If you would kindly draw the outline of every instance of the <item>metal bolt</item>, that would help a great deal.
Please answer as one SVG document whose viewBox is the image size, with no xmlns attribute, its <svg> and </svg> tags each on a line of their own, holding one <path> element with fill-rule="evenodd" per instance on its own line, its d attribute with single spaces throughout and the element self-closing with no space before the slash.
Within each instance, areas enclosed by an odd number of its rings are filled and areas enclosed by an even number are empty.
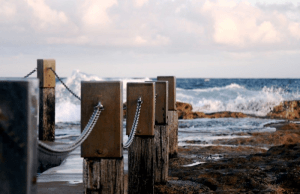
<svg viewBox="0 0 300 194">
<path fill-rule="evenodd" d="M 98 155 L 99 154 L 102 154 L 104 152 L 101 150 L 97 150 Z"/>
</svg>

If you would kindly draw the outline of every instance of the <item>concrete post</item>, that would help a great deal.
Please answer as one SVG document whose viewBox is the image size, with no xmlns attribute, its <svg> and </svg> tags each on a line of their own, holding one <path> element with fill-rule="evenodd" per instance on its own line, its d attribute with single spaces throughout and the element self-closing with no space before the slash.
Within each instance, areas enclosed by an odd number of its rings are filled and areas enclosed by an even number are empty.
<svg viewBox="0 0 300 194">
<path fill-rule="evenodd" d="M 104 107 L 97 122 L 88 138 L 83 143 L 81 147 L 81 155 L 84 159 L 83 170 L 83 182 L 85 189 L 85 193 L 90 194 L 90 193 L 97 194 L 95 193 L 124 194 L 124 167 L 122 143 L 123 139 L 123 96 L 123 89 L 122 82 L 95 82 L 81 82 L 81 94 L 82 98 L 81 103 L 81 129 L 83 131 L 89 120 L 94 110 L 94 108 L 98 103 L 100 101 Z"/>
<path fill-rule="evenodd" d="M 136 110 L 137 103 L 137 99 L 141 96 L 143 103 L 141 109 L 139 121 L 135 137 L 132 144 L 128 150 L 128 193 L 137 194 L 143 193 L 144 194 L 154 194 L 154 129 L 155 107 L 155 84 L 150 82 L 148 83 L 127 83 L 127 114 L 126 131 L 127 135 L 130 133 Z"/>
<path fill-rule="evenodd" d="M 157 79 L 159 81 L 168 81 L 169 86 L 168 91 L 168 117 L 169 138 L 169 158 L 172 158 L 177 156 L 178 152 L 178 115 L 176 107 L 176 77 L 174 76 L 158 76 Z"/>
<path fill-rule="evenodd" d="M 168 112 L 168 81 L 156 81 L 155 84 L 156 97 L 155 112 L 155 135 L 154 140 L 155 144 L 154 159 L 154 166 L 155 184 L 166 184 L 168 180 L 169 156 L 169 134 L 167 122 L 168 122 L 167 116 Z"/>
<path fill-rule="evenodd" d="M 16 80 L 0 80 L 0 194 L 13 194 L 17 193 L 28 194 L 32 194 L 36 193 L 37 153 L 37 115 L 38 93 L 38 79 L 20 79 Z"/>
<path fill-rule="evenodd" d="M 55 70 L 55 60 L 49 59 L 48 60 L 38 59 L 37 62 L 37 77 L 39 78 L 40 82 L 39 87 L 40 85 L 40 93 L 39 116 L 39 140 L 48 141 L 54 141 L 55 139 L 55 76 L 53 72 L 48 68 L 53 68 L 51 69 Z"/>
</svg>

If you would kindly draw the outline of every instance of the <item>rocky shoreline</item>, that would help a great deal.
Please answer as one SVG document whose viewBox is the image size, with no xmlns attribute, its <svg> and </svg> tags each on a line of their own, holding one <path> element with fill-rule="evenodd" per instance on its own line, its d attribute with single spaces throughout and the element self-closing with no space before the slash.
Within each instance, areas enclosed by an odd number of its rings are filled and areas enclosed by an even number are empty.
<svg viewBox="0 0 300 194">
<path fill-rule="evenodd" d="M 181 119 L 186 119 L 207 118 L 243 118 L 247 117 L 266 118 L 274 119 L 295 120 L 300 120 L 300 101 L 285 101 L 274 107 L 267 115 L 262 117 L 254 115 L 246 114 L 239 112 L 233 112 L 227 111 L 211 113 L 198 112 L 194 112 L 191 104 L 183 102 L 176 102 L 176 106 L 178 113 L 178 118 Z"/>
<path fill-rule="evenodd" d="M 173 194 L 178 193 L 185 193 L 189 194 L 200 193 L 268 193 L 272 194 L 295 193 L 300 193 L 300 124 L 285 123 L 269 125 L 276 128 L 276 132 L 256 133 L 250 134 L 251 138 L 224 139 L 213 142 L 217 146 L 187 146 L 179 147 L 179 153 L 177 158 L 170 159 L 169 168 L 169 182 L 165 185 L 155 185 L 155 193 Z"/>
<path fill-rule="evenodd" d="M 269 124 L 265 127 L 272 127 L 277 129 L 273 132 L 264 132 L 242 133 L 236 134 L 242 138 L 226 139 L 221 139 L 213 141 L 214 146 L 197 146 L 197 142 L 186 142 L 188 146 L 183 146 L 179 147 L 179 153 L 177 158 L 170 159 L 169 166 L 169 182 L 165 185 L 155 185 L 155 193 L 169 194 L 182 193 L 192 194 L 201 193 L 257 193 L 284 194 L 300 193 L 300 124 L 289 122 L 300 120 L 300 101 L 285 101 L 271 110 L 264 118 L 285 120 L 284 122 Z M 179 119 L 212 118 L 234 118 L 257 117 L 253 115 L 249 115 L 237 112 L 222 112 L 207 114 L 200 112 L 194 112 L 191 104 L 180 102 L 176 103 Z M 248 139 L 241 136 L 250 136 Z"/>
</svg>

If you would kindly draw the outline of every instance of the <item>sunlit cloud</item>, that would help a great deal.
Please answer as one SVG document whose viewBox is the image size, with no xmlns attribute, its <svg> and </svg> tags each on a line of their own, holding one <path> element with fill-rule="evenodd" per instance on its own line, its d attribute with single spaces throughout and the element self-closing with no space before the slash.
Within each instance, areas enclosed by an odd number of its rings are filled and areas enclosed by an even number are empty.
<svg viewBox="0 0 300 194">
<path fill-rule="evenodd" d="M 161 61 L 168 61 L 171 55 L 183 57 L 192 64 L 196 64 L 203 57 L 204 64 L 219 63 L 231 65 L 230 60 L 257 60 L 258 52 L 260 57 L 279 56 L 277 52 L 286 53 L 297 53 L 300 49 L 300 5 L 289 3 L 276 4 L 268 3 L 255 3 L 249 0 L 179 0 L 173 1 L 159 0 L 75 0 L 71 2 L 67 0 L 56 1 L 48 0 L 0 0 L 0 28 L 1 32 L 0 41 L 2 50 L 7 54 L 25 56 L 34 56 L 45 48 L 54 50 L 62 56 L 65 52 L 56 51 L 66 47 L 70 53 L 84 53 L 89 56 L 89 52 L 80 52 L 81 49 L 105 50 L 115 57 L 116 53 L 132 57 L 132 59 L 155 55 L 155 59 L 166 58 Z M 24 52 L 19 46 L 26 47 Z M 114 61 L 119 58 L 113 57 Z"/>
</svg>

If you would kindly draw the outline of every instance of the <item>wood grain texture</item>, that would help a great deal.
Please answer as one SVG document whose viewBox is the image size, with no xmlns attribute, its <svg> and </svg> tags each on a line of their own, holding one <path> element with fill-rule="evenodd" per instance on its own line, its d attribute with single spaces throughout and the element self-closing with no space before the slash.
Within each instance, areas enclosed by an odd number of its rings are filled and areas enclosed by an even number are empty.
<svg viewBox="0 0 300 194">
<path fill-rule="evenodd" d="M 155 135 L 154 140 L 155 144 L 154 151 L 154 176 L 155 184 L 166 184 L 168 180 L 168 170 L 169 164 L 168 166 L 169 158 L 169 136 L 168 129 L 167 125 L 156 125 L 155 128 Z"/>
<path fill-rule="evenodd" d="M 138 100 L 140 96 L 143 102 L 141 106 L 140 115 L 138 124 L 136 132 L 136 135 L 141 136 L 154 136 L 155 114 L 155 83 L 153 82 L 148 82 L 146 83 L 127 83 L 127 107 L 126 134 L 128 135 L 130 134 L 136 111 L 137 104 L 137 100 Z"/>
<path fill-rule="evenodd" d="M 169 140 L 169 158 L 172 158 L 177 157 L 178 151 L 178 115 L 177 111 L 168 111 L 168 116 Z"/>
<path fill-rule="evenodd" d="M 159 81 L 168 81 L 168 109 L 169 111 L 173 111 L 176 110 L 176 77 L 174 76 L 158 76 L 157 79 Z"/>
<path fill-rule="evenodd" d="M 132 144 L 128 150 L 128 194 L 154 194 L 154 162 L 153 158 L 154 154 L 154 137 L 136 136 Z"/>
<path fill-rule="evenodd" d="M 83 162 L 83 182 L 86 194 L 113 194 L 124 194 L 124 163 L 123 158 L 119 159 L 111 159 L 91 158 L 85 158 Z"/>
<path fill-rule="evenodd" d="M 39 140 L 48 141 L 54 141 L 55 139 L 55 88 L 40 88 L 40 93 L 39 100 L 40 98 L 39 109 Z"/>
<path fill-rule="evenodd" d="M 86 158 L 92 158 L 96 157 L 103 158 L 123 158 L 123 150 L 122 146 L 123 140 L 123 97 L 123 86 L 122 82 L 118 81 L 95 81 L 91 82 L 83 81 L 81 84 L 81 131 L 84 131 L 84 129 L 88 123 L 96 105 L 101 102 L 104 108 L 99 117 L 91 133 L 87 138 L 81 145 L 81 157 Z"/>
<path fill-rule="evenodd" d="M 52 68 L 55 72 L 56 63 L 54 59 L 38 59 L 37 62 L 37 78 L 39 79 L 41 88 L 54 88 L 56 84 L 55 74 L 53 72 L 50 68 Z"/>
</svg>

